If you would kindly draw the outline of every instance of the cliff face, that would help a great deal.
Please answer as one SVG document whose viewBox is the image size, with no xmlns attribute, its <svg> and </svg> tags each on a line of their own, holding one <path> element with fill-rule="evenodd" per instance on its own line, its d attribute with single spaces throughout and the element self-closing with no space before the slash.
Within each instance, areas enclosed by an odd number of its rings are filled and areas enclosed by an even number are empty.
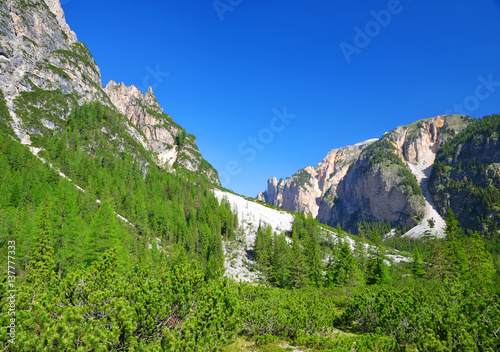
<svg viewBox="0 0 500 352">
<path fill-rule="evenodd" d="M 448 115 L 419 121 L 407 126 L 401 126 L 386 134 L 379 140 L 373 140 L 354 146 L 331 151 L 317 168 L 304 168 L 287 180 L 278 182 L 275 178 L 268 181 L 268 189 L 257 198 L 290 211 L 311 211 L 318 220 L 332 226 L 339 224 L 344 228 L 356 231 L 356 223 L 363 221 L 389 221 L 394 226 L 408 226 L 417 223 L 417 219 L 422 219 L 421 225 L 408 235 L 419 236 L 427 230 L 441 234 L 444 222 L 436 209 L 428 189 L 428 181 L 437 151 L 443 144 L 467 125 L 466 119 L 456 115 Z M 433 219 L 435 225 L 431 230 L 428 224 L 428 219 Z"/>
<path fill-rule="evenodd" d="M 364 150 L 339 185 L 336 199 L 333 202 L 327 199 L 321 203 L 318 219 L 331 225 L 339 223 L 344 227 L 355 230 L 355 223 L 362 221 L 389 221 L 394 226 L 419 225 L 406 235 L 418 237 L 428 230 L 439 235 L 443 234 L 444 221 L 436 209 L 428 189 L 428 181 L 436 153 L 440 146 L 465 127 L 467 123 L 461 116 L 449 115 L 418 121 L 408 126 L 401 126 L 386 134 L 377 142 Z M 431 228 L 428 223 L 431 218 L 436 225 Z M 417 219 L 421 219 L 420 225 Z"/>
<path fill-rule="evenodd" d="M 257 196 L 257 198 L 268 203 L 282 208 L 289 211 L 298 212 L 311 212 L 314 217 L 318 216 L 319 206 L 323 197 L 328 191 L 330 197 L 335 197 L 337 188 L 340 181 L 346 174 L 350 166 L 358 157 L 364 148 L 376 140 L 370 140 L 355 145 L 333 150 L 329 152 L 322 162 L 319 163 L 316 168 L 309 166 L 300 170 L 290 178 L 278 181 L 275 177 L 268 180 L 267 190 Z"/>
<path fill-rule="evenodd" d="M 81 105 L 87 102 L 96 102 L 117 110 L 133 124 L 124 121 L 125 130 L 151 152 L 153 159 L 158 165 L 169 169 L 178 167 L 203 174 L 214 183 L 219 183 L 217 172 L 201 156 L 196 145 L 194 136 L 186 136 L 185 130 L 174 122 L 171 117 L 163 112 L 151 89 L 144 95 L 135 87 L 128 87 L 112 82 L 103 90 L 100 71 L 90 53 L 84 44 L 77 41 L 76 35 L 65 21 L 64 13 L 58 0 L 2 0 L 0 6 L 0 85 L 12 118 L 11 124 L 17 136 L 26 144 L 32 144 L 43 149 L 41 138 L 50 136 L 62 127 L 72 107 L 76 104 Z"/>
<path fill-rule="evenodd" d="M 38 88 L 45 90 L 60 90 L 62 94 L 74 94 L 74 98 L 81 103 L 85 101 L 98 100 L 104 103 L 109 101 L 101 88 L 102 84 L 99 69 L 84 44 L 77 41 L 75 33 L 71 31 L 65 20 L 59 1 L 55 0 L 39 1 L 23 1 L 5 0 L 0 3 L 0 17 L 1 21 L 0 32 L 0 86 L 8 102 L 13 102 L 18 95 L 23 92 L 30 92 Z"/>
</svg>

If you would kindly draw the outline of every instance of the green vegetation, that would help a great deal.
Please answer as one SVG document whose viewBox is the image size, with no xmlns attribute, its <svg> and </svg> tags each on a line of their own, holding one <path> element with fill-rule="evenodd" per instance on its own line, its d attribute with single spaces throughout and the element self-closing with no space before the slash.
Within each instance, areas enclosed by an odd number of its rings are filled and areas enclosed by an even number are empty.
<svg viewBox="0 0 500 352">
<path fill-rule="evenodd" d="M 16 114 L 23 122 L 26 127 L 42 132 L 44 136 L 51 135 L 51 131 L 44 127 L 41 121 L 44 118 L 53 121 L 57 126 L 62 122 L 62 118 L 68 114 L 71 108 L 77 101 L 75 94 L 63 94 L 60 90 L 46 91 L 36 87 L 32 82 L 32 91 L 28 92 L 22 92 L 14 101 L 16 108 Z"/>
<path fill-rule="evenodd" d="M 63 70 L 51 64 L 48 64 L 48 68 L 57 74 L 61 77 L 68 80 L 70 79 L 70 76 Z"/>
<path fill-rule="evenodd" d="M 306 184 L 312 187 L 312 185 L 310 182 L 310 181 L 312 177 L 305 169 L 302 169 L 292 176 L 294 182 L 300 187 L 304 188 Z"/>
<path fill-rule="evenodd" d="M 4 350 L 19 351 L 283 351 L 295 346 L 315 351 L 499 351 L 500 304 L 500 278 L 480 233 L 464 230 L 452 211 L 447 215 L 446 239 L 425 237 L 417 242 L 404 242 L 397 233 L 392 243 L 414 253 L 411 262 L 397 263 L 386 258 L 388 250 L 380 236 L 390 231 L 390 223 L 359 223 L 359 231 L 365 238 L 355 242 L 343 231 L 320 225 L 311 215 L 296 214 L 291 234 L 278 234 L 263 225 L 258 229 L 253 256 L 264 279 L 260 284 L 239 284 L 223 278 L 224 262 L 223 241 L 233 242 L 237 240 L 238 222 L 228 202 L 219 203 L 211 191 L 212 186 L 204 177 L 182 170 L 173 175 L 155 166 L 150 154 L 124 131 L 124 117 L 97 103 L 71 107 L 72 96 L 34 89 L 15 102 L 25 123 L 45 116 L 56 122 L 57 129 L 35 140 L 46 150 L 39 153 L 53 168 L 45 164 L 14 138 L 4 98 L 0 101 L 0 156 L 0 263 L 4 274 L 0 281 L 0 337 Z M 15 344 L 9 344 L 10 305 L 7 256 L 13 242 L 15 246 L 16 327 Z M 195 153 L 194 136 L 186 135 L 179 145 Z M 390 161 L 398 178 L 405 179 L 407 175 L 397 173 L 401 166 Z M 375 156 L 373 165 L 387 162 Z M 55 169 L 60 170 L 73 180 L 64 179 Z M 373 147 L 374 156 L 381 151 Z"/>
<path fill-rule="evenodd" d="M 14 132 L 10 124 L 11 120 L 12 122 L 12 118 L 10 115 L 5 98 L 3 93 L 4 92 L 0 90 L 0 131 L 5 134 L 8 134 L 14 136 Z"/>
</svg>

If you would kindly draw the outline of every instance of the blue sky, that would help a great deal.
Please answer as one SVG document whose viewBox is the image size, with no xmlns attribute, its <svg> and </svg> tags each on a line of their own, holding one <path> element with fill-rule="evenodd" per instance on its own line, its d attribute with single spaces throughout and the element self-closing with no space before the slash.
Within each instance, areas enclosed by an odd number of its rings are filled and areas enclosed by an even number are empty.
<svg viewBox="0 0 500 352">
<path fill-rule="evenodd" d="M 104 86 L 111 79 L 146 90 L 145 84 L 153 86 L 156 97 L 167 113 L 190 133 L 195 134 L 202 154 L 219 172 L 224 186 L 245 196 L 254 196 L 265 188 L 268 177 L 286 177 L 308 165 L 316 166 L 331 149 L 378 137 L 397 126 L 450 112 L 463 112 L 475 117 L 500 112 L 500 0 L 471 1 L 467 0 L 359 0 L 311 1 L 189 0 L 141 1 L 123 0 L 61 0 L 67 22 L 91 51 L 101 70 Z"/>
</svg>

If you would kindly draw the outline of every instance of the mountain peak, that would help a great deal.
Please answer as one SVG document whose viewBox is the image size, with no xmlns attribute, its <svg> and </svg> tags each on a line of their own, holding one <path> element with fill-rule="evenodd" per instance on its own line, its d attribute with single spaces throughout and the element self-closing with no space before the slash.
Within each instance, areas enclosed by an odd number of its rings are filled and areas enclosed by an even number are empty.
<svg viewBox="0 0 500 352">
<path fill-rule="evenodd" d="M 65 19 L 64 11 L 63 10 L 61 4 L 59 0 L 44 0 L 51 12 L 55 15 L 58 22 L 60 26 L 63 31 L 68 37 L 68 41 L 72 44 L 77 42 L 77 37 L 75 33 L 70 28 Z"/>
</svg>

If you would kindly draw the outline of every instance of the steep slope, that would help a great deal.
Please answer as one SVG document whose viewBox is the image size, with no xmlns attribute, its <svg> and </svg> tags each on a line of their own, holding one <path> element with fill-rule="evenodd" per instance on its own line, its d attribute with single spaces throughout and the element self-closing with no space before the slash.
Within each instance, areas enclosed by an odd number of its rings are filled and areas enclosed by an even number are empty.
<svg viewBox="0 0 500 352">
<path fill-rule="evenodd" d="M 468 128 L 440 148 L 437 155 L 435 166 L 430 179 L 430 189 L 439 212 L 444 216 L 451 208 L 463 227 L 479 231 L 492 239 L 498 239 L 500 216 L 500 115 L 493 115 L 472 122 Z"/>
<path fill-rule="evenodd" d="M 352 163 L 357 159 L 364 148 L 376 140 L 369 140 L 355 145 L 333 150 L 329 152 L 322 162 L 319 163 L 316 168 L 309 166 L 299 171 L 285 181 L 281 179 L 278 183 L 277 178 L 269 178 L 268 183 L 267 190 L 257 196 L 257 199 L 292 212 L 311 212 L 314 218 L 318 215 L 319 209 L 319 205 L 323 197 L 328 191 L 330 197 L 334 198 L 336 194 L 336 190 L 340 180 L 344 177 Z"/>
<path fill-rule="evenodd" d="M 167 114 L 162 109 L 150 87 L 144 96 L 136 86 L 127 87 L 123 83 L 117 85 L 112 79 L 104 89 L 119 112 L 126 116 L 142 134 L 131 131 L 137 139 L 142 141 L 144 147 L 153 152 L 157 165 L 170 169 L 175 166 L 179 166 L 193 172 L 205 174 L 210 181 L 216 184 L 220 184 L 216 170 L 202 158 L 196 144 L 196 138 L 192 135 L 187 135 L 185 130 L 180 126 Z"/>
<path fill-rule="evenodd" d="M 344 227 L 355 231 L 357 222 L 366 221 L 373 222 L 388 221 L 394 226 L 404 227 L 418 224 L 418 219 L 436 217 L 434 230 L 441 234 L 444 223 L 435 210 L 427 190 L 427 179 L 430 174 L 435 155 L 439 147 L 466 126 L 468 120 L 456 115 L 448 115 L 418 121 L 408 126 L 401 126 L 383 136 L 380 140 L 364 150 L 338 186 L 338 197 L 335 202 L 324 201 L 320 207 L 319 220 L 331 225 L 339 223 Z M 410 233 L 407 235 L 422 236 L 428 222 L 424 221 L 416 233 Z"/>
<path fill-rule="evenodd" d="M 219 202 L 226 201 L 230 204 L 232 209 L 238 217 L 239 229 L 238 235 L 235 242 L 225 241 L 225 253 L 226 257 L 225 264 L 226 270 L 225 275 L 238 281 L 256 282 L 264 279 L 261 273 L 256 269 L 256 265 L 253 254 L 257 230 L 259 226 L 270 226 L 273 232 L 277 234 L 284 233 L 290 234 L 293 228 L 295 218 L 292 214 L 261 204 L 254 200 L 246 199 L 243 197 L 223 190 L 215 189 L 213 192 Z M 339 238 L 339 233 L 325 227 L 321 227 L 321 241 L 324 246 L 335 246 Z M 393 262 L 397 263 L 410 261 L 410 259 L 399 254 L 395 251 L 385 254 L 386 260 L 389 265 Z M 342 239 L 348 242 L 352 250 L 359 246 L 364 246 L 368 252 L 372 246 L 365 243 L 358 242 L 344 233 Z M 325 264 L 328 262 L 329 255 L 327 254 L 322 259 Z M 287 236 L 287 242 L 292 243 L 291 238 Z"/>
<path fill-rule="evenodd" d="M 123 133 L 128 134 L 150 152 L 154 162 L 161 166 L 185 169 L 205 175 L 212 182 L 219 184 L 217 172 L 201 156 L 196 145 L 195 136 L 189 135 L 166 114 L 162 111 L 151 90 L 145 96 L 136 89 L 116 85 L 113 81 L 105 91 L 102 87 L 100 71 L 90 53 L 84 44 L 77 41 L 76 35 L 71 30 L 65 20 L 63 11 L 58 0 L 4 0 L 0 4 L 0 88 L 3 93 L 10 116 L 9 120 L 17 137 L 25 144 L 32 145 L 35 152 L 46 147 L 48 139 L 58 130 L 65 126 L 65 120 L 74 106 L 94 101 L 118 111 L 126 116 L 120 123 L 123 127 L 113 138 L 128 139 Z"/>
<path fill-rule="evenodd" d="M 427 231 L 440 235 L 443 234 L 444 221 L 434 205 L 434 200 L 428 190 L 428 181 L 438 148 L 467 126 L 469 119 L 456 115 L 447 115 L 418 121 L 408 126 L 401 126 L 387 133 L 379 140 L 372 140 L 352 146 L 331 151 L 327 156 L 316 168 L 308 167 L 299 171 L 292 177 L 285 180 L 269 179 L 267 190 L 256 198 L 290 211 L 311 212 L 319 221 L 332 226 L 339 225 L 356 233 L 361 222 L 390 222 L 393 227 L 410 227 L 417 225 L 405 235 L 417 238 Z"/>
</svg>

